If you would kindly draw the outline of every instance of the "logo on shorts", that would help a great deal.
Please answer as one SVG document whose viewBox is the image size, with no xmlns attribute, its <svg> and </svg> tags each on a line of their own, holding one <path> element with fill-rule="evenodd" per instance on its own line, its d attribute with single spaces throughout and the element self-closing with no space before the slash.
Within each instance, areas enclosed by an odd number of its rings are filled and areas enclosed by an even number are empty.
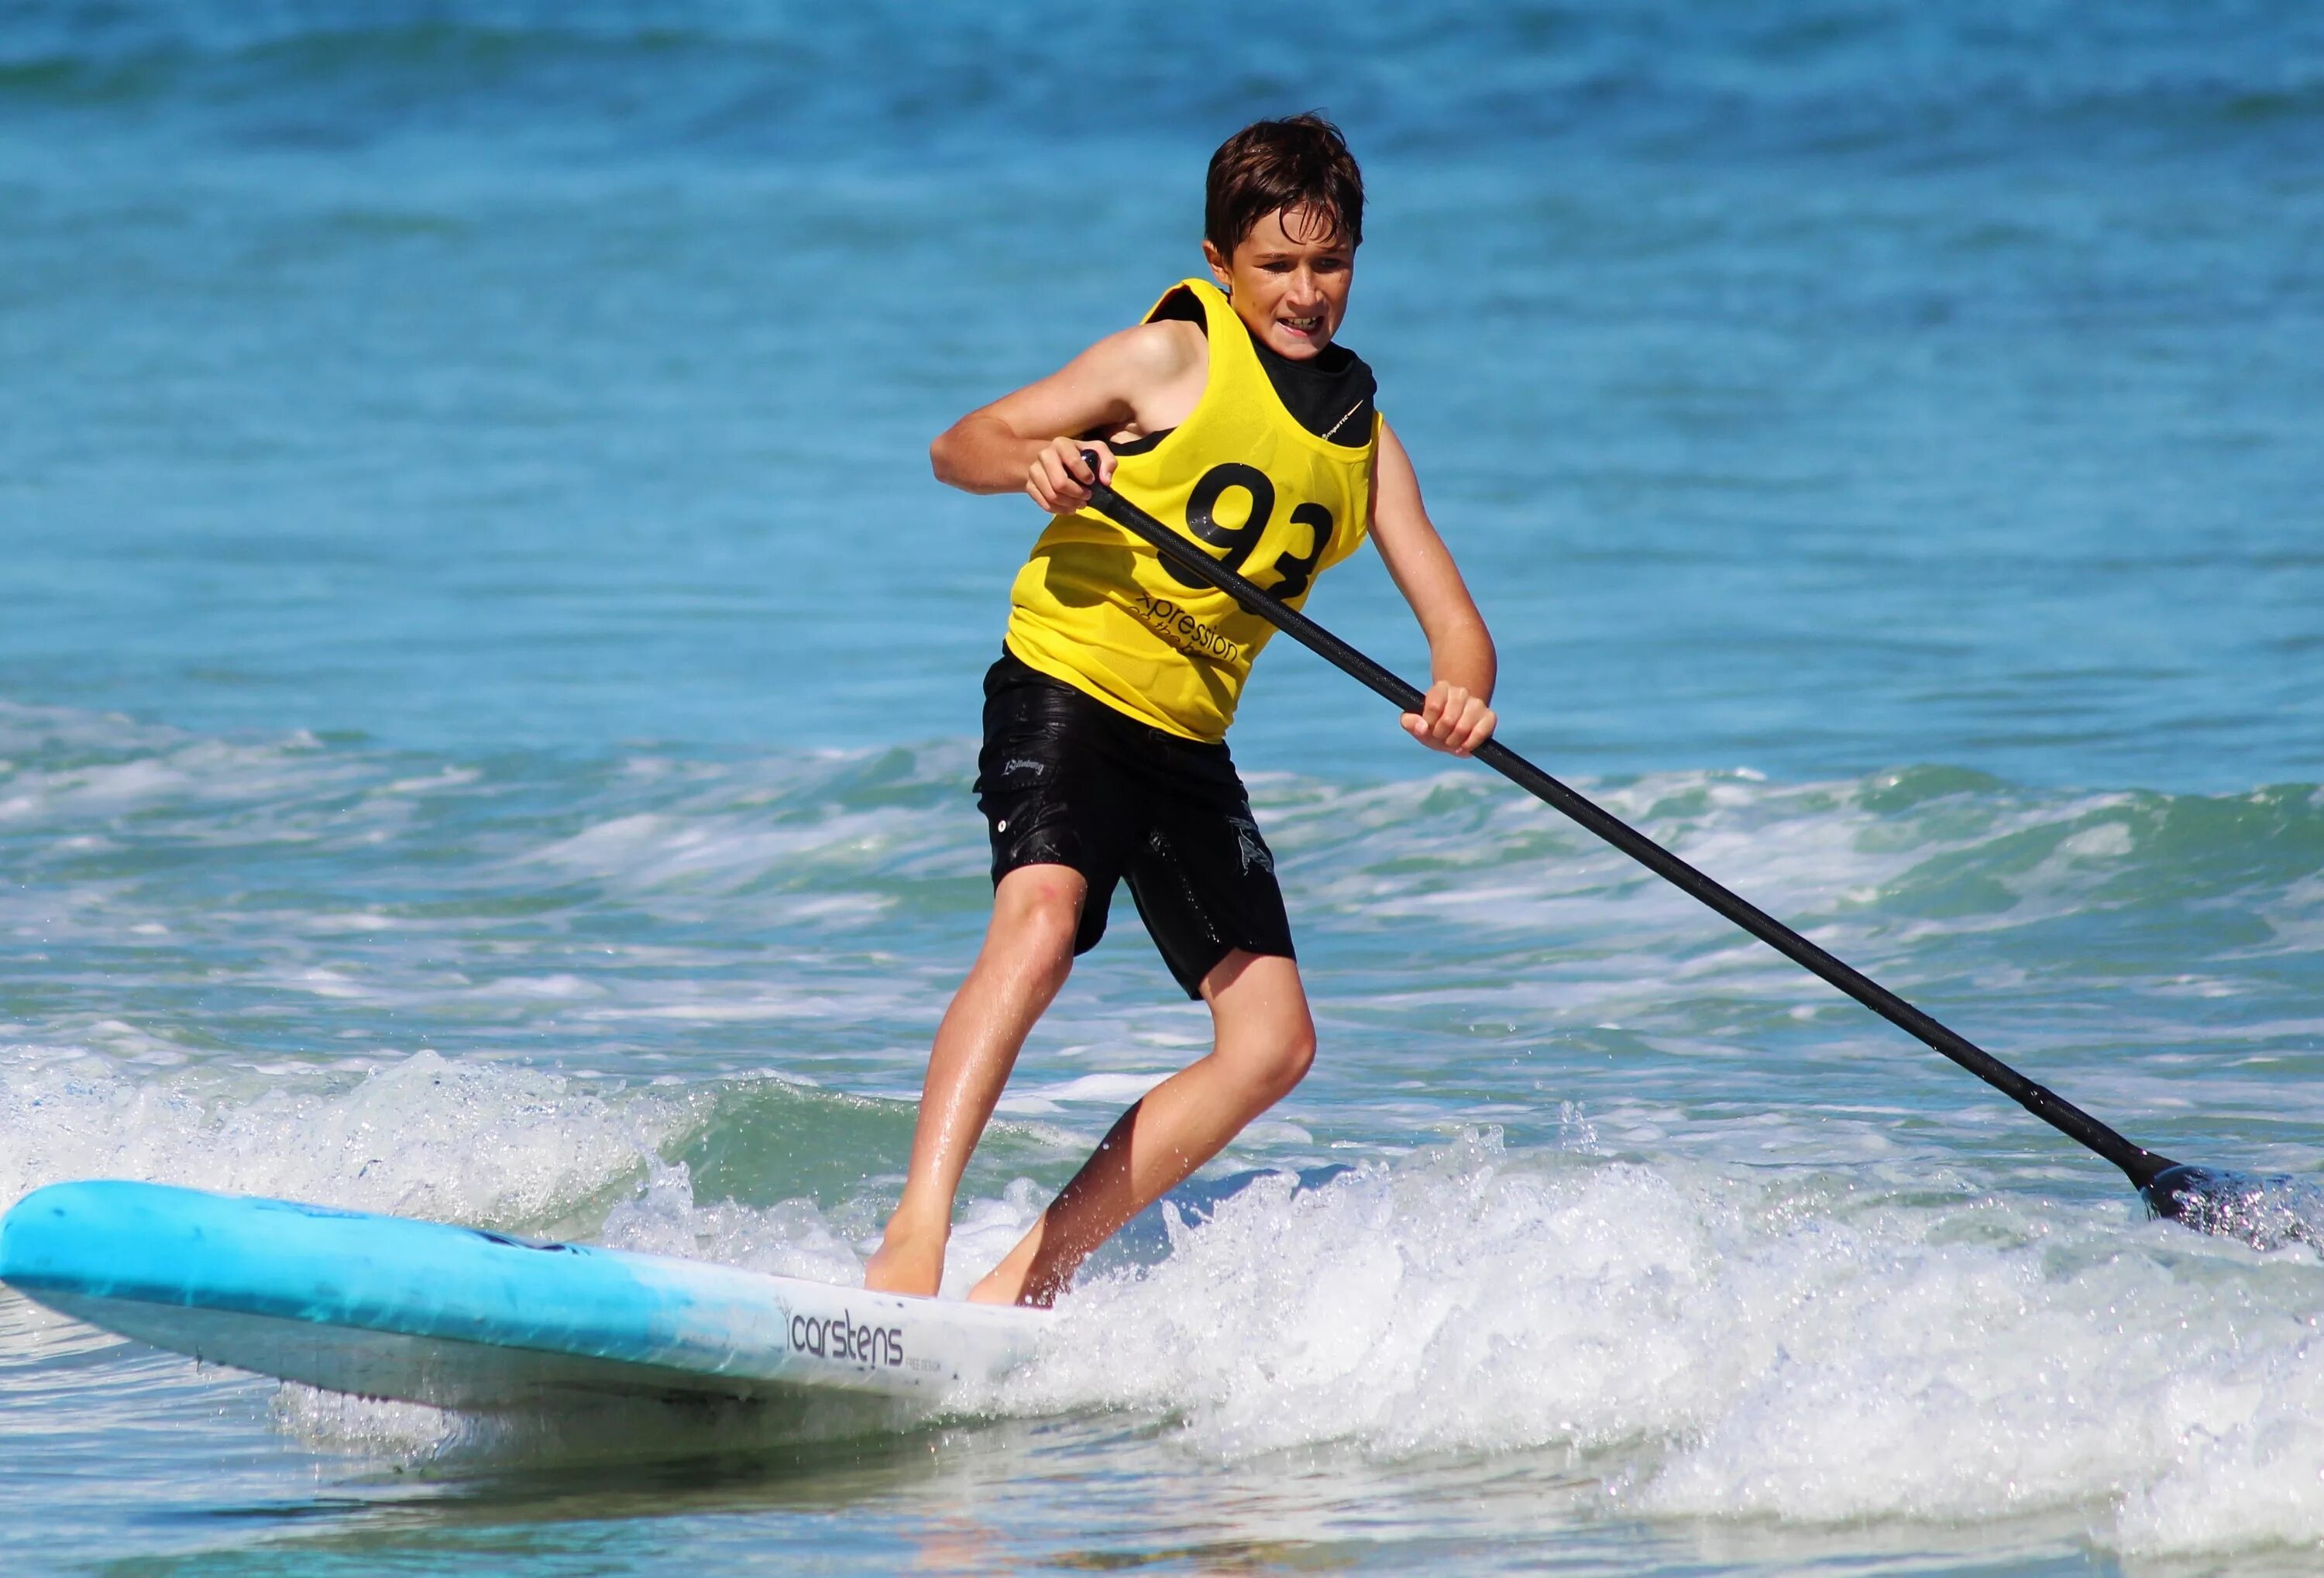
<svg viewBox="0 0 2324 1578">
<path fill-rule="evenodd" d="M 1274 870 L 1271 855 L 1263 842 L 1254 823 L 1242 818 L 1229 817 L 1229 825 L 1235 829 L 1241 870 L 1246 875 L 1254 866 L 1271 874 Z"/>
<path fill-rule="evenodd" d="M 1007 777 L 1022 771 L 1038 777 L 1046 769 L 1046 763 L 1038 760 L 1019 758 L 1012 758 L 1003 763 L 1001 770 L 1001 777 Z"/>
</svg>

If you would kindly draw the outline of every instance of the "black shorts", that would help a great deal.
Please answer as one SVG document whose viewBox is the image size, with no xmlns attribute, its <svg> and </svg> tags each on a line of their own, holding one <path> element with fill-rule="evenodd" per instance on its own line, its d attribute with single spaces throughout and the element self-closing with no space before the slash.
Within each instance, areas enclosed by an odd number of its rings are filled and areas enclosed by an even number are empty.
<svg viewBox="0 0 2324 1578">
<path fill-rule="evenodd" d="M 1225 743 L 1201 743 L 1146 725 L 1005 652 L 985 676 L 984 732 L 975 789 L 991 830 L 993 882 L 1026 864 L 1057 863 L 1082 872 L 1088 884 L 1074 951 L 1084 953 L 1102 937 L 1115 881 L 1126 879 L 1139 912 L 1169 969 L 1190 997 L 1199 998 L 1202 979 L 1233 950 L 1288 957 L 1296 956 L 1272 860 Z"/>
</svg>

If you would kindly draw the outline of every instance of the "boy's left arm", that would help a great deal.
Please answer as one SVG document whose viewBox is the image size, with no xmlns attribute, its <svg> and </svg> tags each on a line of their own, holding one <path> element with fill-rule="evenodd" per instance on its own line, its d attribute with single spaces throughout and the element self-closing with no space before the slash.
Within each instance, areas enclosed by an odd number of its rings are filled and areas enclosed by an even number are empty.
<svg viewBox="0 0 2324 1578">
<path fill-rule="evenodd" d="M 1422 712 L 1402 715 L 1406 730 L 1433 749 L 1465 757 L 1491 736 L 1497 719 L 1489 703 L 1498 671 L 1492 639 L 1451 555 L 1427 515 L 1411 459 L 1383 420 L 1376 457 L 1370 534 L 1393 580 L 1415 613 L 1429 642 L 1432 680 Z"/>
</svg>

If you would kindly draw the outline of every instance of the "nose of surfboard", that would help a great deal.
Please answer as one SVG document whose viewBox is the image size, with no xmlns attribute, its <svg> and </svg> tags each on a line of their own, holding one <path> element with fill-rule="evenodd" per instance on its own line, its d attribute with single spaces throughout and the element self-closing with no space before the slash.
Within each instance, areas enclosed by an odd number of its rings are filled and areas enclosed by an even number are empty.
<svg viewBox="0 0 2324 1578">
<path fill-rule="evenodd" d="M 702 1262 L 526 1239 L 475 1228 L 120 1180 L 53 1184 L 26 1196 L 0 1221 L 0 1278 L 43 1305 L 111 1332 L 215 1362 L 355 1394 L 473 1407 L 512 1406 L 561 1390 L 741 1398 L 814 1389 L 929 1398 L 965 1380 L 994 1379 L 1030 1356 L 1049 1317 L 1036 1312 L 891 1296 Z"/>
</svg>

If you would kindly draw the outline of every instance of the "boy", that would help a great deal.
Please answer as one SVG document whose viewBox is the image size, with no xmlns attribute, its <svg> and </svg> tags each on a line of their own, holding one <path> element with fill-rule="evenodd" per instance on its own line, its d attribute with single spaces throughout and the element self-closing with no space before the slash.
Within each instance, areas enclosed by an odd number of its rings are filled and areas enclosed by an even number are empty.
<svg viewBox="0 0 2324 1578">
<path fill-rule="evenodd" d="M 1102 339 L 1056 373 L 959 420 L 930 448 L 936 477 L 973 494 L 1025 491 L 1053 518 L 1014 584 L 1003 655 L 988 673 L 978 793 L 991 828 L 996 902 L 982 952 L 942 1021 L 930 1059 L 905 1189 L 865 1277 L 869 1288 L 926 1296 L 937 1291 L 957 1185 L 1030 1029 L 1103 928 L 1114 883 L 1122 878 L 1174 976 L 1213 1013 L 1215 1048 L 1134 1103 L 1014 1250 L 969 1295 L 974 1300 L 1049 1305 L 1089 1253 L 1138 1212 L 1194 1171 L 1305 1075 L 1315 1038 L 1272 864 L 1222 739 L 1252 660 L 1272 629 L 1220 592 L 1180 583 L 1150 546 L 1087 509 L 1090 482 L 1103 479 L 1296 607 L 1318 575 L 1370 538 L 1427 635 L 1434 683 L 1405 729 L 1431 748 L 1465 756 L 1491 734 L 1495 655 L 1488 631 L 1426 512 L 1406 454 L 1374 410 L 1371 371 L 1333 338 L 1344 315 L 1361 224 L 1361 176 L 1336 127 L 1311 114 L 1249 125 L 1221 146 L 1208 168 L 1204 253 L 1216 283 L 1191 279 L 1170 290 L 1140 325 Z"/>
</svg>

